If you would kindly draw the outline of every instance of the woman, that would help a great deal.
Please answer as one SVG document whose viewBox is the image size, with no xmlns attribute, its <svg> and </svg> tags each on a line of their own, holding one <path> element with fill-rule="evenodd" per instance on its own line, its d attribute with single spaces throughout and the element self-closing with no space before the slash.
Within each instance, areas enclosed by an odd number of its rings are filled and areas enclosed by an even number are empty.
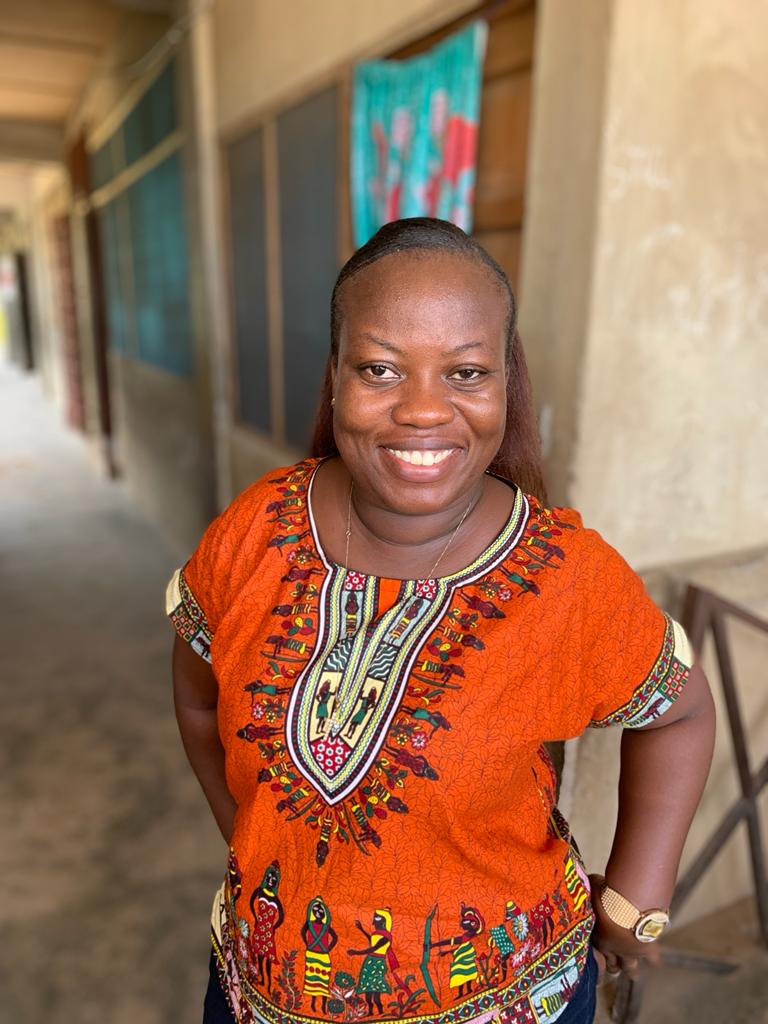
<svg viewBox="0 0 768 1024">
<path fill-rule="evenodd" d="M 284 968 L 269 990 L 245 961 L 227 886 L 213 908 L 214 959 L 209 1002 L 227 999 L 226 1021 L 429 1016 L 434 1022 L 589 1022 L 594 1012 L 595 965 L 591 941 L 612 969 L 636 973 L 639 959 L 663 929 L 685 835 L 706 779 L 713 742 L 713 702 L 681 629 L 651 602 L 636 574 L 573 510 L 545 507 L 529 386 L 509 281 L 491 257 L 460 230 L 442 221 L 415 219 L 385 225 L 343 268 L 332 297 L 331 348 L 311 459 L 271 473 L 250 487 L 210 526 L 191 560 L 169 585 L 168 608 L 178 634 L 173 656 L 176 704 L 182 739 L 224 836 L 235 849 L 246 892 L 256 886 L 263 864 L 279 858 L 284 921 L 275 955 Z M 554 802 L 555 775 L 543 744 L 614 723 L 624 725 L 619 821 L 605 879 L 595 877 L 591 900 L 575 843 Z M 391 974 L 388 1006 L 354 983 L 354 961 L 335 954 L 332 996 L 322 1014 L 303 1002 L 292 967 L 308 901 L 319 893 L 333 919 L 340 949 L 348 949 L 358 920 L 387 908 L 401 969 Z M 500 921 L 514 905 L 514 926 L 476 943 L 471 984 L 458 985 L 449 960 L 431 952 L 455 932 L 456 905 L 471 906 L 479 921 Z M 246 689 L 253 678 L 275 688 L 269 723 L 257 718 Z M 317 705 L 334 692 L 322 732 L 316 728 Z"/>
<path fill-rule="evenodd" d="M 399 964 L 392 950 L 392 915 L 387 909 L 379 909 L 373 913 L 372 932 L 368 933 L 359 921 L 355 922 L 356 926 L 363 934 L 368 942 L 366 948 L 358 950 L 352 949 L 347 950 L 349 956 L 364 956 L 355 993 L 365 995 L 368 1015 L 383 1015 L 382 994 L 390 994 L 392 990 L 387 980 L 387 968 L 391 967 L 394 973 Z"/>
<path fill-rule="evenodd" d="M 327 1012 L 327 1003 L 330 992 L 331 961 L 330 954 L 339 939 L 331 925 L 330 913 L 320 897 L 316 897 L 308 904 L 305 924 L 302 928 L 301 935 L 305 948 L 304 993 L 310 997 L 310 1011 L 316 1011 L 316 998 L 320 995 L 322 1012 Z"/>
</svg>

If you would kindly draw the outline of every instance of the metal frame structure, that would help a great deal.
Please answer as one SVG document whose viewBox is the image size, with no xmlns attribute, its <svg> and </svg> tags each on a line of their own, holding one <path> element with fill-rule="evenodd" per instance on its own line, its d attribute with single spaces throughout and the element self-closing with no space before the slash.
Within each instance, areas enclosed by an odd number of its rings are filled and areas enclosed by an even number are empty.
<svg viewBox="0 0 768 1024">
<path fill-rule="evenodd" d="M 695 652 L 699 657 L 708 631 L 712 633 L 740 787 L 741 795 L 726 812 L 708 840 L 676 885 L 670 908 L 673 915 L 679 910 L 739 824 L 746 821 L 754 886 L 754 894 L 761 937 L 768 948 L 768 880 L 759 818 L 758 797 L 768 781 L 768 757 L 752 772 L 734 665 L 726 626 L 728 617 L 734 618 L 768 635 L 768 622 L 709 591 L 690 585 L 687 590 L 683 615 L 683 623 Z M 633 980 L 622 974 L 618 980 L 612 1014 L 614 1024 L 636 1024 L 641 1010 L 644 977 Z M 667 965 L 685 967 L 715 973 L 729 973 L 739 965 L 725 959 L 705 957 L 662 948 L 662 962 Z"/>
</svg>

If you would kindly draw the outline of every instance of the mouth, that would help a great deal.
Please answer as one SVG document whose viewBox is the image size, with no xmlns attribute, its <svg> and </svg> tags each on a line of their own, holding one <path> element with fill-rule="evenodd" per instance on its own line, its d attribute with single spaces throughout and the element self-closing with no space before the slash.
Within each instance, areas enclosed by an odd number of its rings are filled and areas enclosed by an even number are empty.
<svg viewBox="0 0 768 1024">
<path fill-rule="evenodd" d="M 438 465 L 446 460 L 456 449 L 452 447 L 444 449 L 430 450 L 407 449 L 401 450 L 385 447 L 385 451 L 391 454 L 397 460 L 408 465 L 430 467 Z"/>
</svg>

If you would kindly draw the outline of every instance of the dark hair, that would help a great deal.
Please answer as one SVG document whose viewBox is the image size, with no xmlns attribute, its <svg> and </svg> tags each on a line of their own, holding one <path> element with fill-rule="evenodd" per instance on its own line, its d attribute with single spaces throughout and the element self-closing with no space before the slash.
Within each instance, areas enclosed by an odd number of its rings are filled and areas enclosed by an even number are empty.
<svg viewBox="0 0 768 1024">
<path fill-rule="evenodd" d="M 482 246 L 452 223 L 434 218 L 408 218 L 384 224 L 347 262 L 340 271 L 331 297 L 331 344 L 313 433 L 312 454 L 318 457 L 338 454 L 334 438 L 331 406 L 332 390 L 332 368 L 337 359 L 343 312 L 341 298 L 342 285 L 360 271 L 383 258 L 401 252 L 426 253 L 430 251 L 446 252 L 482 263 L 494 274 L 508 301 L 505 349 L 505 360 L 508 372 L 506 395 L 507 406 L 505 432 L 500 448 L 489 468 L 491 472 L 514 481 L 525 491 L 545 500 L 539 439 L 533 406 L 531 389 L 521 341 L 517 329 L 517 305 L 506 273 Z"/>
</svg>

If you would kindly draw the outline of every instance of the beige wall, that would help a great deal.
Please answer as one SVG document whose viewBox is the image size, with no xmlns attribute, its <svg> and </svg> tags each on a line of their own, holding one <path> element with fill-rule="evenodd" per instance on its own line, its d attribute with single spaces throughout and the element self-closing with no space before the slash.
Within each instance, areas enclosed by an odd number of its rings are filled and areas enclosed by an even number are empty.
<svg viewBox="0 0 768 1024">
<path fill-rule="evenodd" d="M 765 398 L 768 369 L 768 141 L 766 126 L 768 5 L 758 0 L 726 5 L 718 0 L 616 0 L 613 9 L 586 355 L 580 386 L 577 439 L 568 498 L 636 565 L 644 567 L 712 555 L 768 542 L 768 403 Z"/>
<path fill-rule="evenodd" d="M 607 70 L 610 52 L 612 0 L 580 0 L 580 4 L 563 4 L 558 0 L 539 0 L 533 70 L 532 122 L 529 149 L 519 293 L 520 327 L 537 405 L 550 501 L 564 505 L 570 500 L 575 440 L 579 409 L 578 392 L 589 328 L 594 251 L 599 203 L 599 178 Z"/>
<path fill-rule="evenodd" d="M 289 8 L 271 0 L 219 0 L 213 11 L 219 126 L 226 131 L 253 114 L 332 70 L 342 62 L 366 56 L 378 56 L 397 45 L 414 38 L 477 5 L 477 0 L 366 0 L 351 3 L 347 0 L 293 0 Z"/>
<path fill-rule="evenodd" d="M 651 592 L 661 605 L 678 616 L 684 584 L 691 579 L 764 616 L 768 615 L 768 558 L 755 549 L 768 543 L 768 403 L 763 396 L 768 376 L 768 138 L 765 131 L 768 70 L 762 43 L 768 36 L 768 6 L 755 0 L 732 6 L 713 0 L 585 0 L 577 6 L 541 0 L 534 71 L 534 103 L 521 283 L 521 324 L 542 420 L 551 497 L 576 506 L 637 568 L 671 567 L 648 575 Z M 591 870 L 602 870 L 611 846 L 617 801 L 619 730 L 591 731 L 567 746 L 562 803 Z M 713 681 L 720 721 L 715 763 L 684 854 L 683 868 L 701 847 L 739 793 L 713 652 L 704 650 L 704 666 Z M 768 696 L 762 683 L 768 639 L 737 625 L 730 629 L 754 765 L 768 748 Z M 743 825 L 728 844 L 679 917 L 679 924 L 749 894 L 751 883 Z"/>
<path fill-rule="evenodd" d="M 33 329 L 44 390 L 63 414 L 66 398 L 63 345 L 57 288 L 54 272 L 55 256 L 52 243 L 51 226 L 53 219 L 66 213 L 70 203 L 68 180 L 63 167 L 54 164 L 34 171 L 30 177 L 30 203 L 31 283 Z"/>
</svg>

